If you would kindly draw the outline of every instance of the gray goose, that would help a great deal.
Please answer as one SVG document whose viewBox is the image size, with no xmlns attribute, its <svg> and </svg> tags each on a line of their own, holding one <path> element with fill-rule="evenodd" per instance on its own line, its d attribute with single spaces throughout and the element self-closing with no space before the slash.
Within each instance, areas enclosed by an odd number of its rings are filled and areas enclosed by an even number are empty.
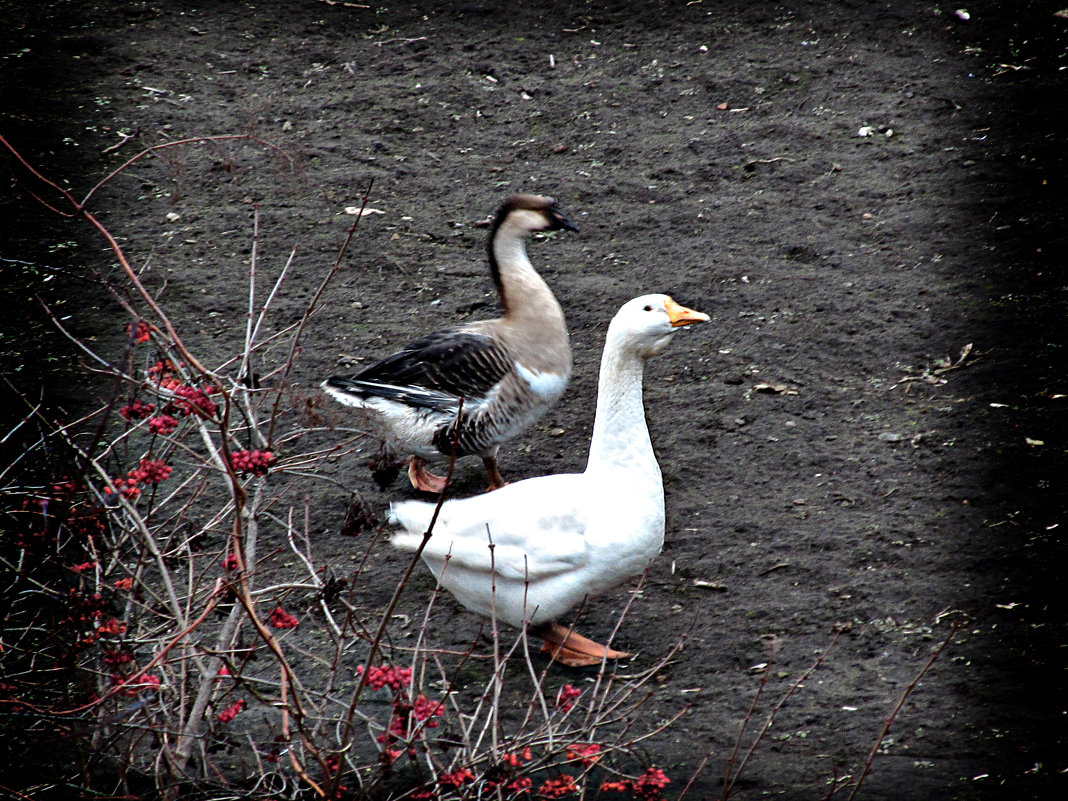
<svg viewBox="0 0 1068 801">
<path fill-rule="evenodd" d="M 572 357 L 564 315 L 556 297 L 528 260 L 525 242 L 534 231 L 578 230 L 561 212 L 553 198 L 534 195 L 514 195 L 503 202 L 492 223 L 488 241 L 489 268 L 504 312 L 499 318 L 449 327 L 426 335 L 351 376 L 333 376 L 322 383 L 323 389 L 342 404 L 372 411 L 394 450 L 408 457 L 408 474 L 413 487 L 422 491 L 442 492 L 446 479 L 426 470 L 426 459 L 451 456 L 455 440 L 457 456 L 481 455 L 492 490 L 505 485 L 495 459 L 500 445 L 524 431 L 562 396 L 571 375 Z"/>
</svg>

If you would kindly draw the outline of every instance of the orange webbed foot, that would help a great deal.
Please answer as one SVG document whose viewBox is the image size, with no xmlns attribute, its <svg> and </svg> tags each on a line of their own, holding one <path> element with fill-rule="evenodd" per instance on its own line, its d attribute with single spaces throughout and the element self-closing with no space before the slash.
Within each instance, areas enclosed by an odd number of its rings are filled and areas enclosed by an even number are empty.
<svg viewBox="0 0 1068 801">
<path fill-rule="evenodd" d="M 572 667 L 599 665 L 605 659 L 622 659 L 631 656 L 626 652 L 618 651 L 597 643 L 555 622 L 537 627 L 531 632 L 544 639 L 542 651 L 549 654 L 553 660 Z"/>
<path fill-rule="evenodd" d="M 439 476 L 426 470 L 426 461 L 420 457 L 412 456 L 409 461 L 408 473 L 411 484 L 415 489 L 425 492 L 439 494 L 446 488 L 448 482 L 445 477 Z"/>
</svg>

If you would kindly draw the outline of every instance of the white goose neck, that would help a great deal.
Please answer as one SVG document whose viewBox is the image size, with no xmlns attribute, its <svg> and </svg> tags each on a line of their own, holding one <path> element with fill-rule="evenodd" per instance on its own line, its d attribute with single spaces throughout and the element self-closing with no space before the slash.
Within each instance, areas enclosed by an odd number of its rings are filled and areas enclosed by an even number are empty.
<svg viewBox="0 0 1068 801">
<path fill-rule="evenodd" d="M 644 361 L 631 350 L 614 346 L 610 338 L 602 355 L 595 420 L 590 449 L 587 471 L 621 467 L 631 470 L 645 470 L 659 474 L 645 418 L 642 387 Z"/>
</svg>

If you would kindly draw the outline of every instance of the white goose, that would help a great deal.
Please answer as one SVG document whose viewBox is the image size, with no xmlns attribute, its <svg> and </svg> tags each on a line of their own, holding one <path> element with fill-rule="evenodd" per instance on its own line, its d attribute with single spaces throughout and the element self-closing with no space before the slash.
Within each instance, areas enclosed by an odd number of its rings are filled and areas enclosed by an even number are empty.
<svg viewBox="0 0 1068 801">
<path fill-rule="evenodd" d="M 664 350 L 678 327 L 710 319 L 706 315 L 681 306 L 665 295 L 647 295 L 625 303 L 610 324 L 601 363 L 595 420 L 586 472 L 530 478 L 484 495 L 445 502 L 421 556 L 442 585 L 469 609 L 517 627 L 530 626 L 531 633 L 546 640 L 543 649 L 567 665 L 587 665 L 626 655 L 576 634 L 555 621 L 583 598 L 601 593 L 640 573 L 662 549 L 665 518 L 661 474 L 648 433 L 642 399 L 643 362 Z M 404 528 L 391 539 L 396 548 L 413 551 L 421 547 L 436 504 L 409 500 L 391 505 L 390 520 Z"/>
<path fill-rule="evenodd" d="M 491 490 L 505 485 L 495 461 L 499 445 L 521 433 L 562 396 L 571 375 L 572 357 L 563 311 L 549 287 L 532 266 L 526 254 L 525 240 L 534 232 L 560 229 L 577 230 L 550 197 L 517 194 L 503 202 L 492 224 L 488 244 L 490 268 L 504 311 L 503 317 L 443 329 L 416 340 L 351 377 L 331 376 L 321 386 L 342 404 L 374 411 L 389 444 L 402 455 L 410 455 L 408 473 L 414 488 L 435 493 L 444 489 L 445 479 L 426 470 L 426 459 L 452 455 L 454 440 L 458 440 L 457 455 L 480 454 L 487 471 Z M 456 422 L 461 396 L 463 401 L 457 437 Z"/>
</svg>

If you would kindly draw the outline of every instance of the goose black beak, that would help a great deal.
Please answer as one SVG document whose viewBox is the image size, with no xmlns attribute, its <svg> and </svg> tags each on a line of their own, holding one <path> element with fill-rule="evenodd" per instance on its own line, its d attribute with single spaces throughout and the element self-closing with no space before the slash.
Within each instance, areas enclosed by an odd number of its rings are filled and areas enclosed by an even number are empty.
<svg viewBox="0 0 1068 801">
<path fill-rule="evenodd" d="M 577 232 L 579 229 L 561 212 L 557 209 L 553 208 L 549 212 L 550 219 L 552 224 L 550 229 L 555 230 L 563 229 Z"/>
</svg>

